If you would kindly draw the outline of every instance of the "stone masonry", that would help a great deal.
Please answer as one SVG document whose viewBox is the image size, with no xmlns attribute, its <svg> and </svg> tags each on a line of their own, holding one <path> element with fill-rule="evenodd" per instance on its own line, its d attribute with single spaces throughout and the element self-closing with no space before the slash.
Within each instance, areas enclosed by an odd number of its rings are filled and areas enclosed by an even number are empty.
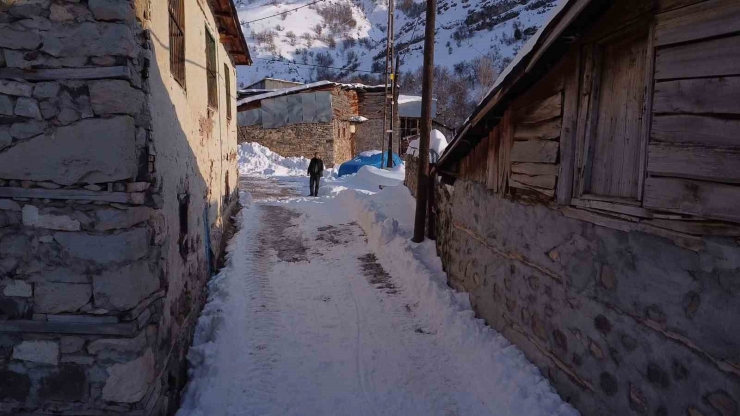
<svg viewBox="0 0 740 416">
<path fill-rule="evenodd" d="M 737 416 L 740 397 L 740 280 L 740 244 L 736 238 L 702 238 L 703 250 L 683 248 L 671 240 L 642 232 L 624 232 L 565 217 L 557 208 L 499 197 L 479 184 L 458 178 L 454 186 L 436 185 L 437 247 L 452 288 L 468 292 L 476 313 L 520 348 L 552 382 L 560 394 L 587 415 L 644 415 Z"/>
<path fill-rule="evenodd" d="M 236 203 L 236 126 L 221 112 L 205 109 L 205 76 L 188 67 L 188 95 L 175 96 L 169 69 L 168 42 L 167 1 L 128 0 L 14 0 L 0 2 L 0 414 L 131 415 L 173 414 L 185 379 L 185 358 L 212 265 L 222 248 L 221 237 Z M 190 27 L 217 27 L 203 0 L 187 0 Z M 225 49 L 219 44 L 219 68 L 231 62 Z M 201 114 L 199 126 L 185 124 L 194 114 Z M 202 37 L 190 36 L 188 42 L 202 42 Z"/>
</svg>

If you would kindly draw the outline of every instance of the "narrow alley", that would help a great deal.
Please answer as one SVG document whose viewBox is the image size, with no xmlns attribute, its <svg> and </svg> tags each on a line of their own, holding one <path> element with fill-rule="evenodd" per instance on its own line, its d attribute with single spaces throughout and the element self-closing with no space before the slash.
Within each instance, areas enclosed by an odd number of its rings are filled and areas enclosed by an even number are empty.
<svg viewBox="0 0 740 416">
<path fill-rule="evenodd" d="M 370 247 L 365 231 L 350 217 L 348 210 L 337 209 L 335 197 L 324 197 L 318 202 L 297 197 L 288 183 L 270 178 L 242 178 L 241 187 L 251 191 L 254 200 L 240 215 L 241 228 L 228 250 L 228 266 L 209 284 L 209 301 L 201 316 L 189 358 L 194 368 L 179 415 L 533 415 L 573 415 L 578 413 L 562 401 L 532 364 L 528 363 L 520 351 L 499 335 L 491 336 L 487 351 L 469 337 L 461 337 L 455 322 L 444 322 L 420 308 L 421 294 L 411 292 L 398 277 L 386 270 Z M 472 324 L 472 311 L 460 312 Z M 492 332 L 479 324 L 478 331 Z"/>
</svg>

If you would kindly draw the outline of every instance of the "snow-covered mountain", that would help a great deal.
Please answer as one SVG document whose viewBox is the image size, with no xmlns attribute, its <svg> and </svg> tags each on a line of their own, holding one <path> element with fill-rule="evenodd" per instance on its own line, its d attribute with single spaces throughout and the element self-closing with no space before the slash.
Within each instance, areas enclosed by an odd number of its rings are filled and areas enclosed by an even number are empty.
<svg viewBox="0 0 740 416">
<path fill-rule="evenodd" d="M 237 7 L 254 61 L 253 66 L 240 68 L 239 81 L 245 85 L 267 76 L 284 79 L 307 82 L 330 78 L 348 80 L 381 76 L 385 63 L 385 47 L 388 0 L 237 0 Z M 498 70 L 505 66 L 523 44 L 541 26 L 548 11 L 558 0 L 438 0 L 437 10 L 435 64 L 454 70 L 481 56 L 492 57 Z M 425 17 L 425 2 L 416 0 L 396 0 L 396 41 L 402 57 L 401 72 L 413 72 L 422 65 L 422 55 Z M 299 7 L 300 9 L 274 17 L 268 17 Z M 325 66 L 341 69 L 321 68 Z"/>
</svg>

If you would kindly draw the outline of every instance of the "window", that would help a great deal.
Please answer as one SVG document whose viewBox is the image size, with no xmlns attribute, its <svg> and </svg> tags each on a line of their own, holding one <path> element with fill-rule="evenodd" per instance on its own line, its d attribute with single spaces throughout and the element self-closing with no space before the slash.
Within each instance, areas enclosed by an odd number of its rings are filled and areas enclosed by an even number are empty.
<svg viewBox="0 0 740 416">
<path fill-rule="evenodd" d="M 629 203 L 636 203 L 640 200 L 643 180 L 644 151 L 647 138 L 647 116 L 646 111 L 648 98 L 646 85 L 651 82 L 651 71 L 647 69 L 652 65 L 652 57 L 648 52 L 648 28 L 631 29 L 589 46 L 584 51 L 584 72 L 582 90 L 585 95 L 590 94 L 587 101 L 583 101 L 581 111 L 585 111 L 586 116 L 581 145 L 582 156 L 579 160 L 576 192 L 580 198 L 613 200 Z"/>
<path fill-rule="evenodd" d="M 227 120 L 231 121 L 232 115 L 232 105 L 231 88 L 230 71 L 228 65 L 224 64 L 225 89 L 225 93 L 227 114 Z"/>
<path fill-rule="evenodd" d="M 215 41 L 207 27 L 205 31 L 206 37 L 206 65 L 207 77 L 208 99 L 208 106 L 214 108 L 218 108 L 217 80 L 216 57 L 216 46 Z"/>
<path fill-rule="evenodd" d="M 184 11 L 183 0 L 169 0 L 169 15 L 170 19 L 169 24 L 170 56 L 170 68 L 173 78 L 185 89 L 185 50 L 184 27 Z"/>
</svg>

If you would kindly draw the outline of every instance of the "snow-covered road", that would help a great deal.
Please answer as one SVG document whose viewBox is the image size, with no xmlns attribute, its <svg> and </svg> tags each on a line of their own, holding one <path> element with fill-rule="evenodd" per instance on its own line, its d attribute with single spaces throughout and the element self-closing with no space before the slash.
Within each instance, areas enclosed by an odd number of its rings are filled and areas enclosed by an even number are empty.
<svg viewBox="0 0 740 416">
<path fill-rule="evenodd" d="M 453 415 L 570 416 L 579 414 L 563 401 L 518 349 L 474 317 L 466 295 L 453 292 L 444 283 L 444 275 L 431 243 L 413 245 L 407 237 L 412 200 L 404 187 L 388 188 L 374 195 L 343 189 L 352 183 L 324 187 L 322 199 L 291 196 L 290 185 L 308 186 L 305 178 L 254 178 L 244 178 L 242 186 L 253 191 L 254 198 L 240 214 L 240 229 L 228 247 L 227 265 L 209 284 L 209 300 L 201 316 L 189 357 L 191 363 L 190 378 L 178 416 L 255 415 Z"/>
</svg>

